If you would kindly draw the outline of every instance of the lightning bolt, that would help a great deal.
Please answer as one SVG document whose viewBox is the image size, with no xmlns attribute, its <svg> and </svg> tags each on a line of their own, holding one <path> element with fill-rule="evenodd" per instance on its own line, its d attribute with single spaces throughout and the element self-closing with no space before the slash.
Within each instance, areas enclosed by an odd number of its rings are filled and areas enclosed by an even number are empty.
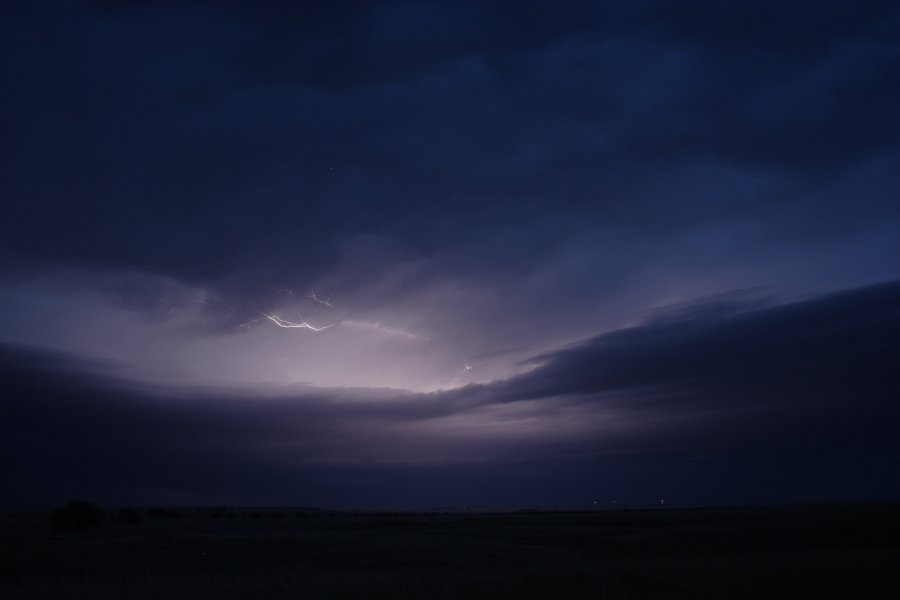
<svg viewBox="0 0 900 600">
<path fill-rule="evenodd" d="M 259 312 L 256 318 L 248 318 L 244 323 L 239 323 L 237 327 L 249 330 L 254 324 L 265 319 L 282 328 L 297 329 L 307 329 L 317 333 L 333 327 L 335 323 L 319 327 L 302 320 L 302 314 L 298 323 L 285 319 L 274 313 Z M 234 305 L 214 295 L 194 300 L 172 303 L 168 305 L 168 314 L 172 315 L 180 308 L 195 305 L 216 305 L 228 309 L 236 309 Z M 314 291 L 307 296 L 319 303 L 331 307 L 330 296 L 328 301 L 322 300 L 316 296 Z M 272 288 L 275 293 L 293 296 L 294 292 L 286 288 Z"/>
<path fill-rule="evenodd" d="M 319 298 L 314 291 L 312 291 L 305 296 L 311 299 L 318 303 L 330 307 L 334 306 L 333 305 L 330 300 L 330 294 L 328 300 L 323 300 Z"/>
<path fill-rule="evenodd" d="M 286 320 L 274 314 L 263 313 L 263 317 L 272 322 L 279 327 L 284 328 L 296 328 L 309 329 L 315 332 L 320 332 L 333 326 L 334 325 L 327 325 L 320 327 L 316 327 L 304 321 L 298 323 Z"/>
</svg>

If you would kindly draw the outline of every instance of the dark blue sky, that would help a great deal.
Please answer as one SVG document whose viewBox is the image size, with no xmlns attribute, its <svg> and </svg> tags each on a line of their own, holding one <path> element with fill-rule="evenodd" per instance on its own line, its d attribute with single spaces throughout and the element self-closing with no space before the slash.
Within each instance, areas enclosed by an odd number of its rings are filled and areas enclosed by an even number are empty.
<svg viewBox="0 0 900 600">
<path fill-rule="evenodd" d="M 583 506 L 598 502 L 653 503 L 663 496 L 675 503 L 819 501 L 900 496 L 900 378 L 900 77 L 900 7 L 891 2 L 95 2 L 5 3 L 2 12 L 3 117 L 0 240 L 0 372 L 0 459 L 14 469 L 2 492 L 10 503 L 55 502 L 79 495 L 108 502 L 315 504 L 339 507 L 420 507 L 432 505 Z"/>
</svg>

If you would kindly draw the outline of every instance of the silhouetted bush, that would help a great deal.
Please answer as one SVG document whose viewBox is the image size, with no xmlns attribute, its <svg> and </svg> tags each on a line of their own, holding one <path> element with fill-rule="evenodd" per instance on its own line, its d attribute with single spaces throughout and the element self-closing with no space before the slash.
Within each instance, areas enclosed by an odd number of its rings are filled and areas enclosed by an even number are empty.
<svg viewBox="0 0 900 600">
<path fill-rule="evenodd" d="M 104 513 L 101 508 L 83 500 L 74 500 L 67 503 L 65 507 L 55 508 L 50 515 L 50 523 L 53 530 L 59 532 L 77 532 L 97 527 L 101 524 Z"/>
<path fill-rule="evenodd" d="M 156 507 L 145 509 L 145 515 L 151 519 L 155 519 L 168 518 L 166 519 L 178 518 L 181 514 L 176 510 Z"/>
<path fill-rule="evenodd" d="M 140 514 L 133 508 L 127 507 L 121 509 L 118 514 L 118 518 L 121 522 L 129 524 L 139 523 L 140 519 Z"/>
</svg>

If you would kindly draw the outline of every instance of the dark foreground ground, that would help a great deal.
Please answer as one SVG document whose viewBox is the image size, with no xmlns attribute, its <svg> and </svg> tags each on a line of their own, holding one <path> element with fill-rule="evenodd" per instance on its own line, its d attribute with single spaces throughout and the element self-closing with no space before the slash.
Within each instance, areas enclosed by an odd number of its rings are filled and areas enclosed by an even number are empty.
<svg viewBox="0 0 900 600">
<path fill-rule="evenodd" d="M 55 598 L 210 598 L 655 598 L 813 598 L 900 598 L 900 504 L 749 509 L 714 509 L 565 513 L 448 514 L 357 514 L 289 511 L 243 510 L 214 518 L 208 510 L 179 511 L 180 515 L 148 518 L 143 511 L 140 523 L 107 522 L 90 532 L 53 534 L 44 512 L 8 511 L 0 523 L 0 599 Z"/>
</svg>

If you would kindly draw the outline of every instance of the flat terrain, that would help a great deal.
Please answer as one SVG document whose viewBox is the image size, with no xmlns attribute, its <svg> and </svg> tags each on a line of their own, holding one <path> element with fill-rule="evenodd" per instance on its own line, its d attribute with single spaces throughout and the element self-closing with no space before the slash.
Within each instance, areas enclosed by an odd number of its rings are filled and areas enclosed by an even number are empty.
<svg viewBox="0 0 900 600">
<path fill-rule="evenodd" d="M 51 531 L 46 511 L 7 511 L 0 519 L 0 599 L 55 598 L 212 598 L 743 598 L 755 600 L 773 598 L 900 598 L 900 505 L 880 504 L 844 506 L 481 514 L 358 514 L 246 508 L 215 517 L 206 509 L 181 509 L 178 516 L 148 518 L 143 510 L 140 523 L 105 522 L 98 528 L 81 533 L 59 534 Z"/>
</svg>

